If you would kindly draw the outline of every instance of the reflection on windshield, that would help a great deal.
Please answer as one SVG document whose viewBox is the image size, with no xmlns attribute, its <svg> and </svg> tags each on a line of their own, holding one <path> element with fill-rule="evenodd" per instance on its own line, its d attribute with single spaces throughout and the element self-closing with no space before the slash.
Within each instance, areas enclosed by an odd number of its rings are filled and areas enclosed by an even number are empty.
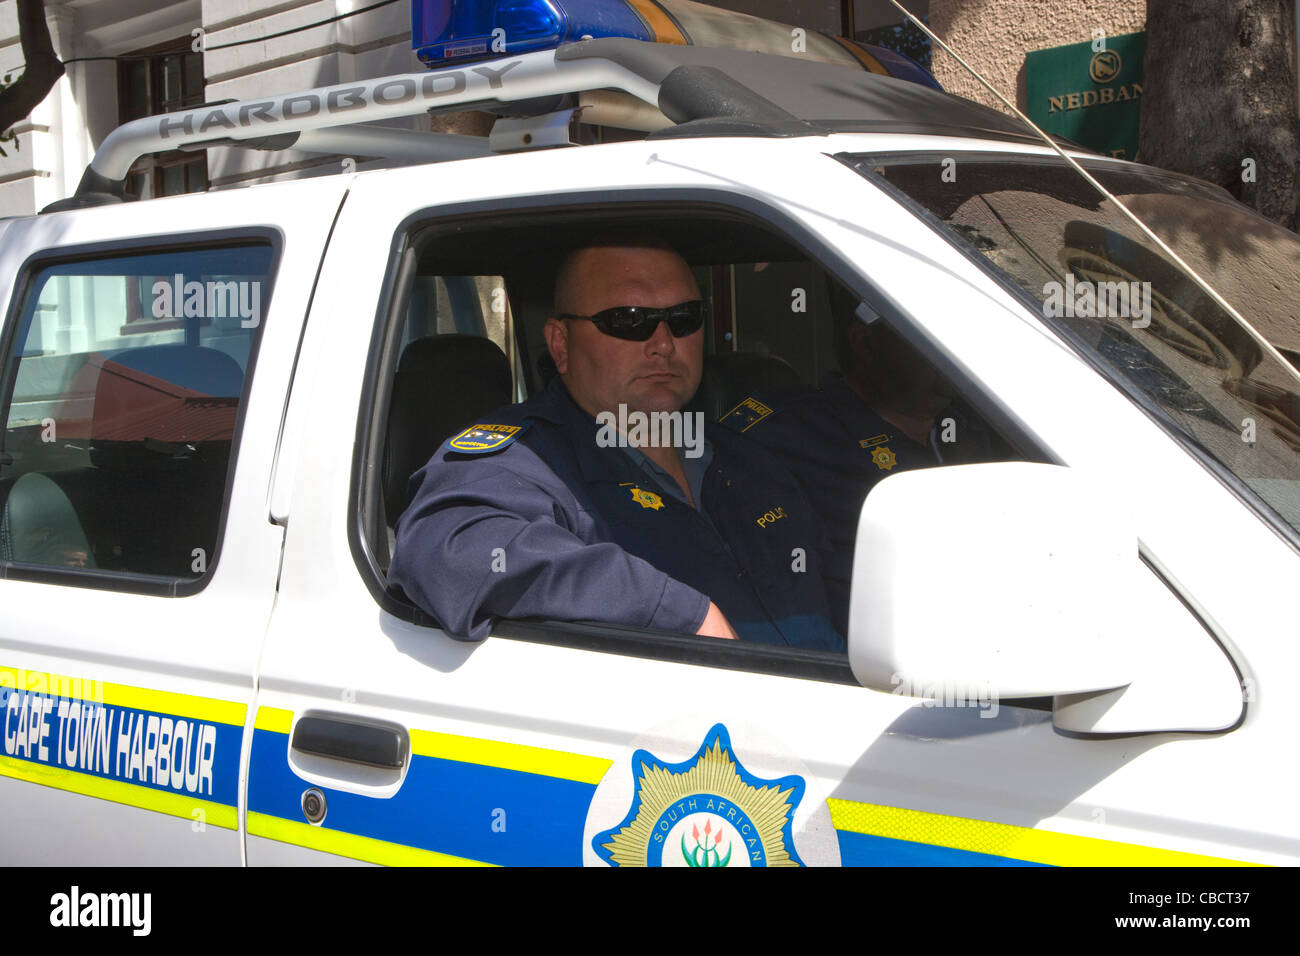
<svg viewBox="0 0 1300 956">
<path fill-rule="evenodd" d="M 1295 371 L 1264 351 L 1254 337 L 1154 246 L 1146 236 L 1065 163 L 1054 157 L 980 156 L 961 160 L 959 182 L 940 175 L 944 156 L 852 157 L 858 171 L 897 188 L 930 211 L 967 244 L 1042 304 L 1044 317 L 1069 333 L 1119 379 L 1151 398 L 1177 429 L 1244 481 L 1295 529 L 1300 531 L 1300 382 Z M 1300 237 L 1255 215 L 1216 187 L 1139 167 L 1095 162 L 1083 165 L 1193 267 L 1282 354 L 1300 358 Z"/>
</svg>

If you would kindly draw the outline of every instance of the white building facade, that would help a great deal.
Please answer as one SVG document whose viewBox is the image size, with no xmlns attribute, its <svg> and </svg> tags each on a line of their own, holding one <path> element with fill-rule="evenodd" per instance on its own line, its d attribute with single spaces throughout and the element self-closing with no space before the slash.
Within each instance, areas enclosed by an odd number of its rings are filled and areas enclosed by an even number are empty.
<svg viewBox="0 0 1300 956">
<path fill-rule="evenodd" d="M 181 0 L 69 0 L 47 3 L 47 16 L 56 52 L 66 64 L 66 75 L 27 120 L 17 125 L 19 149 L 0 159 L 0 215 L 26 215 L 72 193 L 96 147 L 115 126 L 133 117 L 225 99 L 253 99 L 269 92 L 285 92 L 422 69 L 410 47 L 410 6 L 405 0 L 335 20 L 374 4 L 374 0 Z M 339 170 L 341 158 L 288 150 L 273 152 L 215 149 L 203 154 L 167 156 L 132 179 L 134 193 L 152 195 Z M 14 0 L 0 0 L 0 74 L 22 67 Z M 133 57 L 137 59 L 86 60 L 90 57 Z M 333 20 L 307 30 L 303 26 Z"/>
</svg>

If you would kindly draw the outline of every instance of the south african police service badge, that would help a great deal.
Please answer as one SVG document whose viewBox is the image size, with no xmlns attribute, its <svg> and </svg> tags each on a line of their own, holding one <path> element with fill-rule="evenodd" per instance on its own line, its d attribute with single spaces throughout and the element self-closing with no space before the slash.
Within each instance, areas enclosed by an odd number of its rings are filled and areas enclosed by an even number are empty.
<svg viewBox="0 0 1300 956">
<path fill-rule="evenodd" d="M 475 424 L 448 440 L 447 446 L 450 450 L 463 454 L 477 455 L 490 453 L 502 450 L 513 442 L 528 427 L 528 423 L 521 426 L 490 424 Z"/>
<path fill-rule="evenodd" d="M 595 834 L 591 849 L 610 866 L 736 867 L 741 866 L 802 866 L 792 835 L 792 821 L 805 789 L 803 778 L 793 775 L 767 781 L 751 775 L 735 757 L 726 727 L 719 723 L 710 730 L 695 755 L 680 764 L 666 764 L 644 749 L 633 754 L 634 795 L 631 808 L 619 826 Z"/>
<path fill-rule="evenodd" d="M 634 486 L 631 490 L 632 499 L 639 504 L 644 509 L 660 510 L 665 506 L 661 497 L 653 492 L 641 489 Z"/>
</svg>

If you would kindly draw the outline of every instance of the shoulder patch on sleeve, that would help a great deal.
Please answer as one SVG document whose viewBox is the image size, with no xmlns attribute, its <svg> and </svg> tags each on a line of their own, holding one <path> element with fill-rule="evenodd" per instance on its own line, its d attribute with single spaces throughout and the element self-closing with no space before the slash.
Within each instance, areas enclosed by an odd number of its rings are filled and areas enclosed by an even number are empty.
<svg viewBox="0 0 1300 956">
<path fill-rule="evenodd" d="M 446 444 L 449 450 L 463 454 L 479 455 L 499 452 L 514 442 L 517 437 L 527 430 L 531 423 L 527 421 L 520 425 L 475 424 L 449 439 Z"/>
<path fill-rule="evenodd" d="M 775 409 L 759 400 L 753 394 L 744 399 L 730 411 L 719 418 L 718 422 L 738 432 L 744 432 L 772 414 Z"/>
</svg>

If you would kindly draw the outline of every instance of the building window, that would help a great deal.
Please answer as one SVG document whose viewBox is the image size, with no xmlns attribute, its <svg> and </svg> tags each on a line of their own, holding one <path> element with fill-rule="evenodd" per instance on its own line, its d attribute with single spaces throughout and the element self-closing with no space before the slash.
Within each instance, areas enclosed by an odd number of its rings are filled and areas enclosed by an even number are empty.
<svg viewBox="0 0 1300 956">
<path fill-rule="evenodd" d="M 190 38 L 186 36 L 128 54 L 142 59 L 121 59 L 118 64 L 119 121 L 124 123 L 137 118 L 191 108 L 204 101 L 203 54 L 190 50 Z M 206 153 L 173 150 L 143 157 L 136 161 L 127 177 L 126 191 L 130 198 L 150 198 L 205 190 L 208 185 Z"/>
</svg>

